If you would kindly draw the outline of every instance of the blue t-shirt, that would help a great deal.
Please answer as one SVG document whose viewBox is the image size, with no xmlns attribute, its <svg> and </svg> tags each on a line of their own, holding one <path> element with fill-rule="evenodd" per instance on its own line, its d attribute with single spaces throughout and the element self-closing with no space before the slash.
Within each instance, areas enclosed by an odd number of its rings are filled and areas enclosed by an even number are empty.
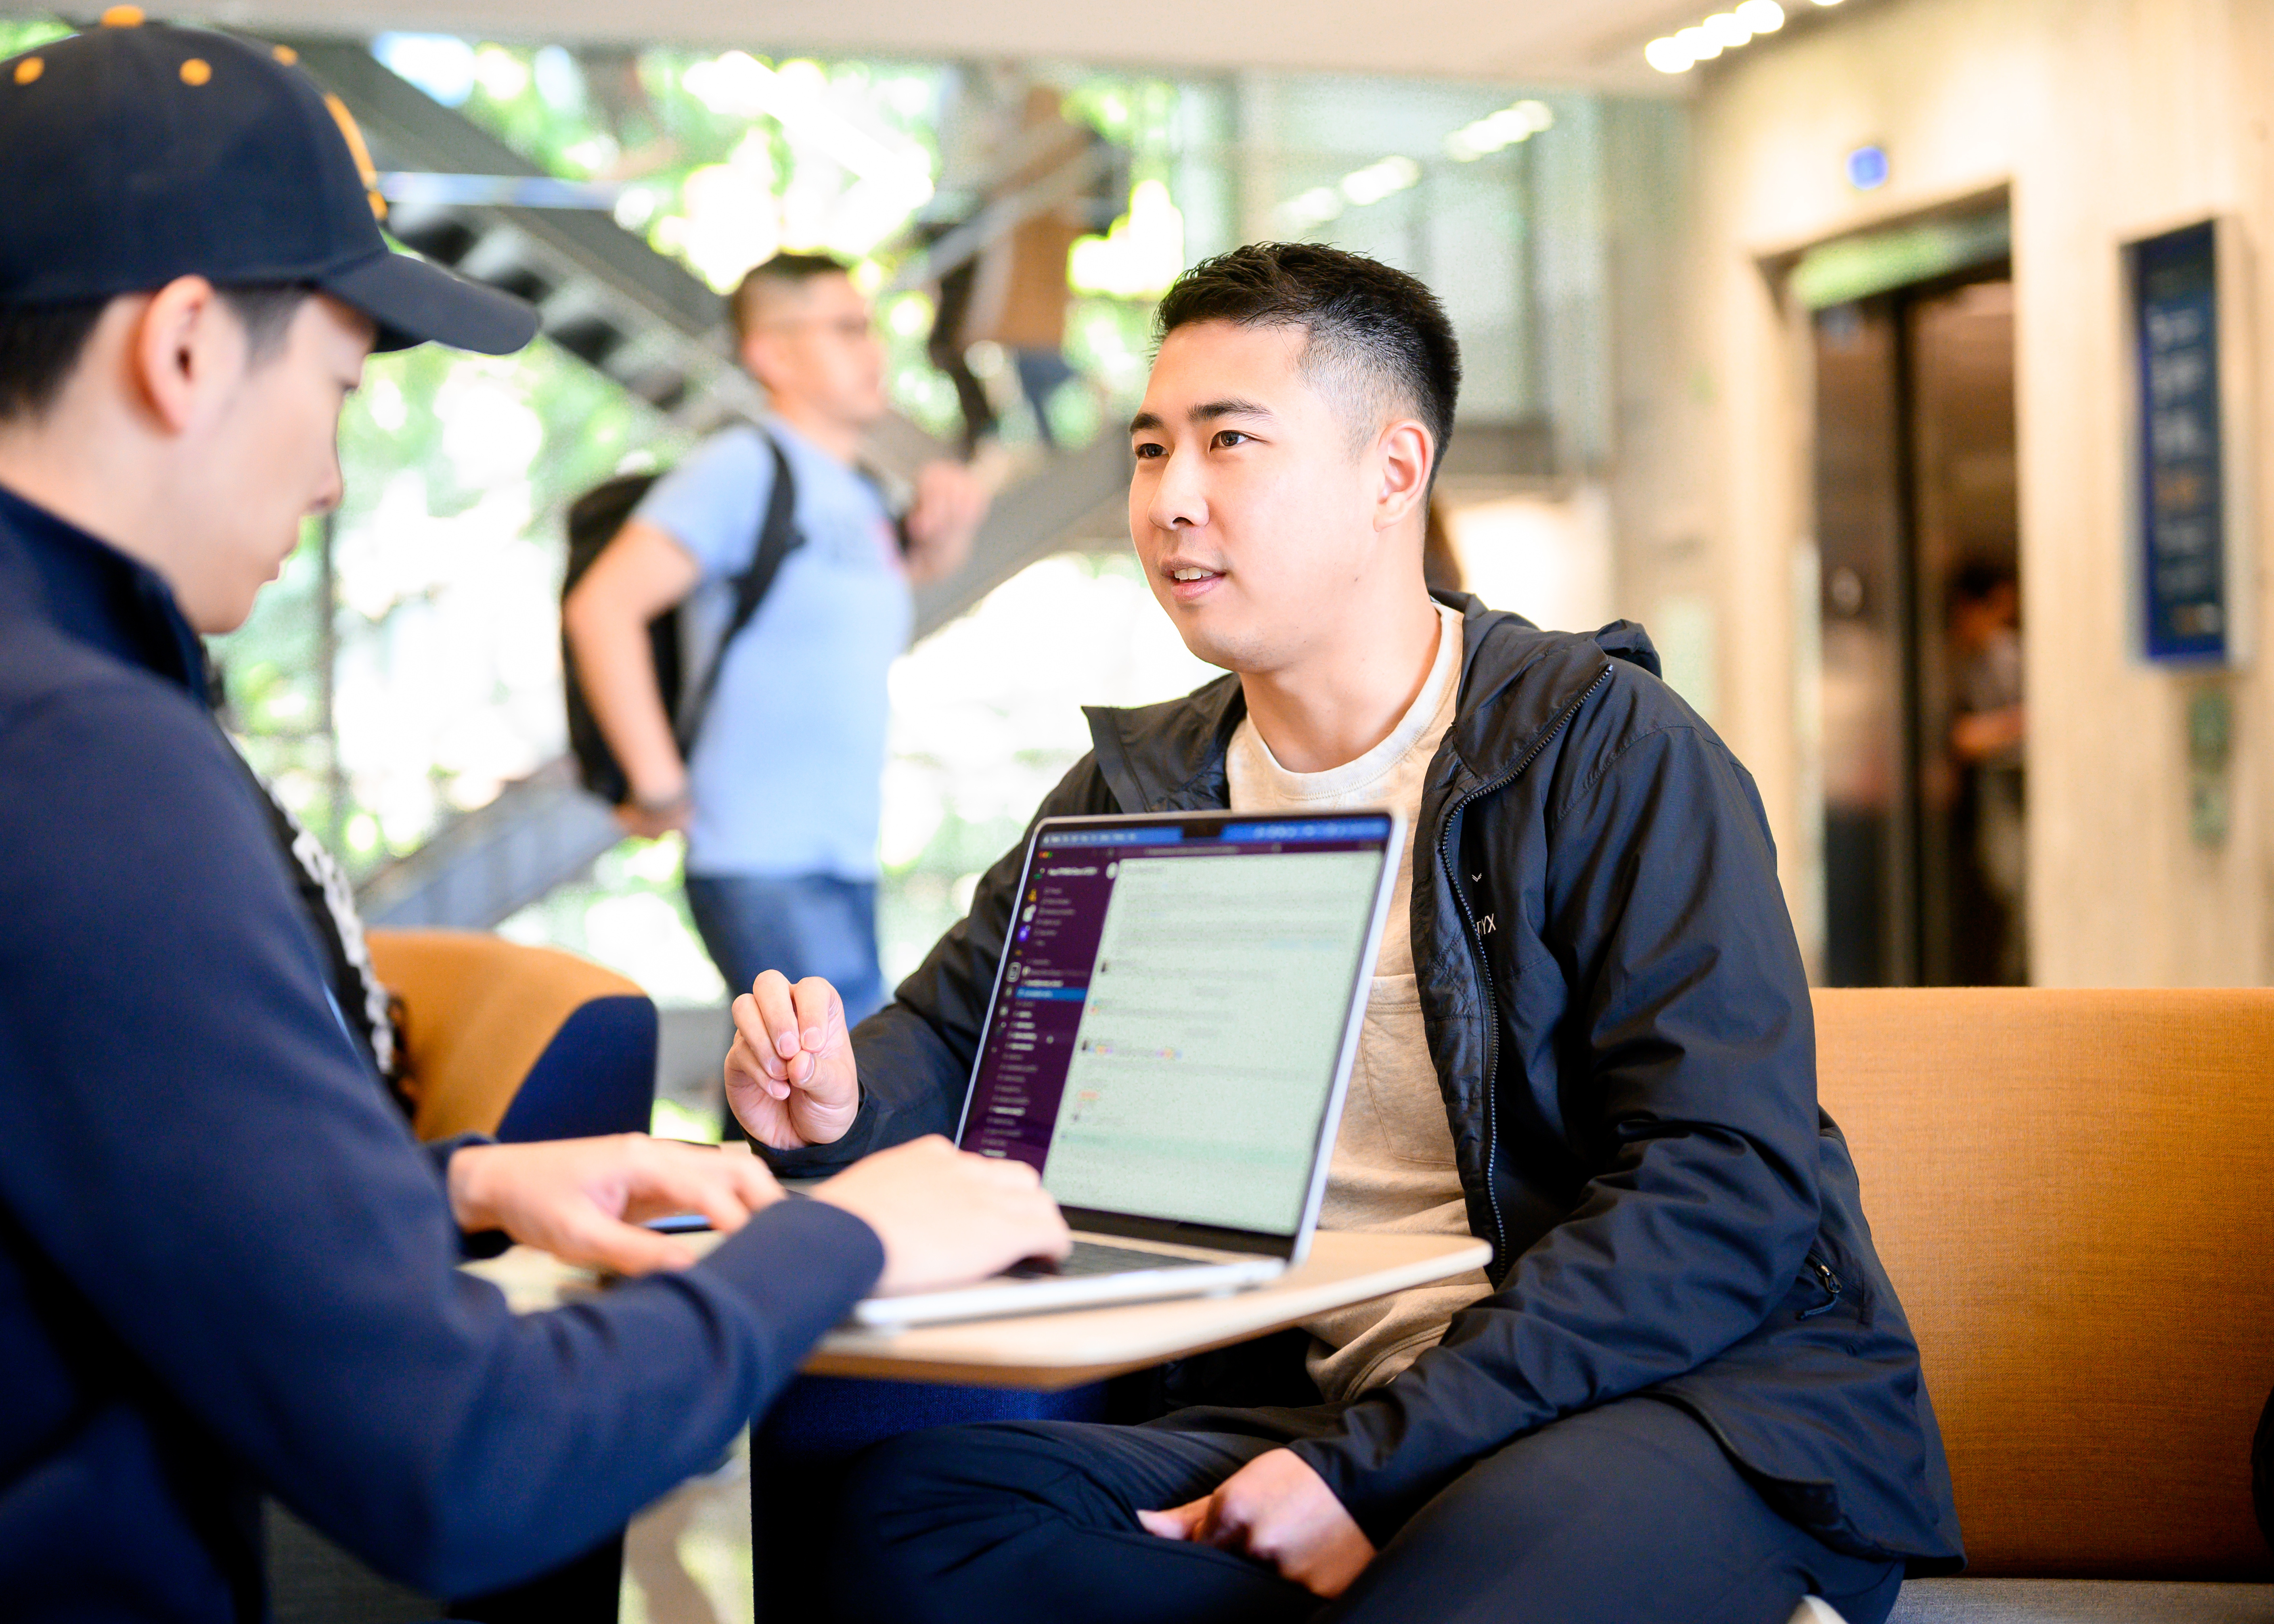
<svg viewBox="0 0 2274 1624">
<path fill-rule="evenodd" d="M 876 877 L 881 778 L 886 748 L 889 668 L 910 637 L 914 608 L 891 516 L 873 484 L 777 420 L 767 425 L 787 455 L 796 483 L 795 519 L 805 541 L 782 565 L 756 615 L 732 643 L 689 766 L 693 803 L 687 864 L 689 873 L 714 876 L 825 874 L 855 880 Z M 732 579 L 749 565 L 772 489 L 774 462 L 759 429 L 744 424 L 720 432 L 651 488 L 635 516 L 668 533 L 698 561 L 703 580 L 684 607 L 685 669 L 697 676 L 709 665 L 733 606 Z"/>
</svg>

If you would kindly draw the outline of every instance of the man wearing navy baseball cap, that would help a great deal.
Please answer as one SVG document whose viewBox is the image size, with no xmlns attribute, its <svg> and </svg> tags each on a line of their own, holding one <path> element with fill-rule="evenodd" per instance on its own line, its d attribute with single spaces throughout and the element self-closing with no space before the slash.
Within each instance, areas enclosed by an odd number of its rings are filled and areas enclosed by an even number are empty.
<svg viewBox="0 0 2274 1624">
<path fill-rule="evenodd" d="M 371 350 L 433 340 L 495 354 L 530 340 L 533 312 L 388 246 L 366 154 L 348 114 L 275 50 L 119 11 L 99 29 L 0 63 L 0 1593 L 9 1619 L 258 1620 L 266 1614 L 258 1498 L 269 1492 L 387 1573 L 437 1595 L 467 1595 L 516 1583 L 594 1547 L 643 1504 L 705 1465 L 793 1373 L 810 1343 L 870 1288 L 949 1284 L 1066 1244 L 1057 1211 L 1025 1169 L 960 1155 L 936 1139 L 873 1158 L 790 1203 L 753 1160 L 631 1137 L 542 1145 L 415 1144 L 344 1027 L 257 786 L 206 710 L 200 635 L 234 628 L 296 545 L 302 520 L 339 500 L 336 418 Z M 497 1229 L 642 1278 L 594 1304 L 524 1319 L 456 1267 L 465 1235 Z M 733 1235 L 704 1261 L 638 1221 L 692 1207 Z"/>
</svg>

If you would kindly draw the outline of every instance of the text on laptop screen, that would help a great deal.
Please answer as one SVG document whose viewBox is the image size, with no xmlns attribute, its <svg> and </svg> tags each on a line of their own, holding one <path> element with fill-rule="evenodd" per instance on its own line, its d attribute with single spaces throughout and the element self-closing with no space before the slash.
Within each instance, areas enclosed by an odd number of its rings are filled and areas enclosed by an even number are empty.
<svg viewBox="0 0 2274 1624">
<path fill-rule="evenodd" d="M 1389 820 L 1367 816 L 1300 820 L 1044 830 L 1030 864 L 961 1140 L 967 1149 L 1028 1161 L 1062 1205 L 1275 1234 L 1291 1234 L 1301 1215 L 1369 929 Z"/>
</svg>

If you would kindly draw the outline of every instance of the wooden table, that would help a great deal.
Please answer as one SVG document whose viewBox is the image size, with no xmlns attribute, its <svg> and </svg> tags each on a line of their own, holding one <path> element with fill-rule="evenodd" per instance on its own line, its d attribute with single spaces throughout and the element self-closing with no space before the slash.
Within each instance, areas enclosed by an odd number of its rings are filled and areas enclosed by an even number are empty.
<svg viewBox="0 0 2274 1624">
<path fill-rule="evenodd" d="M 1491 1255 L 1487 1243 L 1466 1237 L 1320 1232 L 1305 1263 L 1267 1285 L 1233 1293 L 885 1331 L 845 1326 L 825 1336 L 804 1367 L 809 1373 L 1051 1390 L 1081 1385 L 1269 1334 L 1339 1307 L 1483 1267 Z"/>
<path fill-rule="evenodd" d="M 842 1326 L 825 1336 L 802 1367 L 811 1374 L 1051 1390 L 1079 1386 L 1277 1331 L 1331 1310 L 1483 1267 L 1490 1258 L 1487 1244 L 1472 1237 L 1321 1231 L 1306 1262 L 1268 1285 L 1226 1295 L 1066 1311 L 888 1331 Z M 596 1277 L 523 1246 L 466 1267 L 500 1285 L 516 1311 L 537 1311 L 599 1289 Z"/>
</svg>

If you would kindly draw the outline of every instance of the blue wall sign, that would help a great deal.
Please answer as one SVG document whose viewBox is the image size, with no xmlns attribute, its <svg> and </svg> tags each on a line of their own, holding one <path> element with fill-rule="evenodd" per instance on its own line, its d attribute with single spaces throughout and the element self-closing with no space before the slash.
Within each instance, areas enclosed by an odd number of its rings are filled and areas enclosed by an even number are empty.
<svg viewBox="0 0 2274 1624">
<path fill-rule="evenodd" d="M 1845 160 L 1846 175 L 1850 184 L 1859 190 L 1875 190 L 1886 184 L 1890 176 L 1889 159 L 1885 148 L 1877 145 L 1868 145 L 1851 151 Z"/>
<path fill-rule="evenodd" d="M 2228 656 L 2231 626 L 2225 551 L 2226 523 L 2220 394 L 2216 234 L 2209 222 L 2131 244 L 2131 292 L 2137 356 L 2141 446 L 2140 534 L 2144 651 L 2151 660 L 2220 661 Z"/>
</svg>

